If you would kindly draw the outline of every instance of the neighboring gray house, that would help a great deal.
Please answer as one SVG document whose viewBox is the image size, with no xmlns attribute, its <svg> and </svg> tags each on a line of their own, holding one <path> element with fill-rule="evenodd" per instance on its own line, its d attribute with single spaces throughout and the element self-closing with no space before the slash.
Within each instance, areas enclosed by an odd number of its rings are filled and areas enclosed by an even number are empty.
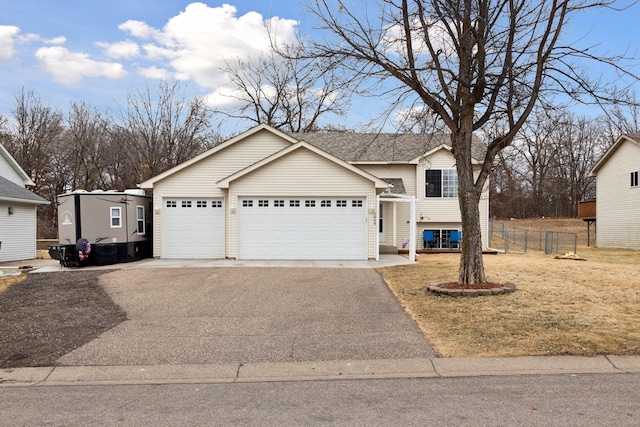
<svg viewBox="0 0 640 427">
<path fill-rule="evenodd" d="M 0 144 L 0 262 L 32 259 L 36 257 L 36 229 L 37 225 L 36 214 L 36 206 L 40 204 L 49 204 L 47 200 L 26 189 L 26 186 L 33 186 L 34 183 L 3 146 Z"/>
<path fill-rule="evenodd" d="M 423 249 L 423 231 L 435 236 L 430 248 L 447 249 L 453 247 L 450 238 L 461 230 L 461 218 L 457 196 L 457 175 L 448 135 L 325 133 L 288 134 L 266 125 L 259 125 L 167 171 L 140 184 L 141 188 L 153 190 L 154 256 L 161 258 L 304 259 L 314 260 L 329 259 L 362 260 L 378 258 L 380 244 L 409 249 Z M 488 190 L 480 202 L 483 244 L 488 247 Z M 480 166 L 484 148 L 481 143 L 474 145 L 474 157 Z"/>
<path fill-rule="evenodd" d="M 596 177 L 596 246 L 602 248 L 640 249 L 640 134 L 620 135 L 616 141 L 605 153 L 592 170 L 590 176 Z"/>
</svg>

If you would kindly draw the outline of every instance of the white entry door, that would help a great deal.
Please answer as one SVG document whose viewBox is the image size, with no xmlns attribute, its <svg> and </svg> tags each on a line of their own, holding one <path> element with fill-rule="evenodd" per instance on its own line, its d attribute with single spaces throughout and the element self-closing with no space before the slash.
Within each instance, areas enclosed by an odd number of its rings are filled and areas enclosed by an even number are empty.
<svg viewBox="0 0 640 427">
<path fill-rule="evenodd" d="M 163 258 L 172 259 L 215 259 L 224 258 L 224 208 L 222 199 L 204 198 L 164 198 L 163 203 L 163 214 L 162 218 L 163 226 L 162 240 L 163 244 Z"/>
<path fill-rule="evenodd" d="M 366 213 L 364 198 L 274 197 L 270 198 L 240 198 L 238 204 L 238 259 L 337 260 L 367 260 Z"/>
</svg>

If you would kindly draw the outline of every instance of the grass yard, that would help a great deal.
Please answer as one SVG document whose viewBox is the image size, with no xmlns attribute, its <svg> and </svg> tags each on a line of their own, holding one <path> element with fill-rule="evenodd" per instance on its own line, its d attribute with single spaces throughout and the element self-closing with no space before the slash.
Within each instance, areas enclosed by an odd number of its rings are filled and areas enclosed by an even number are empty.
<svg viewBox="0 0 640 427">
<path fill-rule="evenodd" d="M 549 355 L 640 354 L 640 252 L 596 249 L 581 246 L 577 253 L 588 261 L 560 260 L 542 253 L 488 255 L 484 257 L 487 279 L 492 282 L 516 284 L 516 293 L 486 297 L 466 297 L 458 298 L 428 294 L 424 289 L 429 283 L 456 281 L 459 261 L 459 254 L 421 255 L 417 264 L 379 269 L 391 290 L 414 319 L 429 341 L 440 355 L 447 357 Z"/>
</svg>

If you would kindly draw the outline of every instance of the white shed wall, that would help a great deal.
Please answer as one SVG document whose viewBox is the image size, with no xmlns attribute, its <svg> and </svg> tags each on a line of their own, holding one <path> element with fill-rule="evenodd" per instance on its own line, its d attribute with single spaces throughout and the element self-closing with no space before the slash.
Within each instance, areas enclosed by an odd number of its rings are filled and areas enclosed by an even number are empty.
<svg viewBox="0 0 640 427">
<path fill-rule="evenodd" d="M 36 207 L 32 204 L 25 204 L 0 202 L 0 241 L 2 242 L 0 248 L 0 262 L 31 259 L 36 258 Z M 9 215 L 8 210 L 9 206 L 13 208 L 13 214 Z"/>
<path fill-rule="evenodd" d="M 596 242 L 598 247 L 607 248 L 640 249 L 640 187 L 630 187 L 630 173 L 634 171 L 640 171 L 640 146 L 629 141 L 624 141 L 612 154 L 597 172 L 596 182 L 597 186 L 596 194 L 596 219 L 597 233 Z"/>
</svg>

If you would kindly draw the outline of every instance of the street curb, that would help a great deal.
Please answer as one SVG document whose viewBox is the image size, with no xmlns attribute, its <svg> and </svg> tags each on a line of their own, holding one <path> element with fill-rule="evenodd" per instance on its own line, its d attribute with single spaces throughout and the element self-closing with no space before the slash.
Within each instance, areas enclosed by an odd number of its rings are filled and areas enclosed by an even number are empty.
<svg viewBox="0 0 640 427">
<path fill-rule="evenodd" d="M 599 356 L 593 357 L 571 356 L 533 356 L 529 357 L 471 358 L 438 358 L 383 360 L 325 361 L 315 362 L 222 364 L 188 365 L 148 365 L 30 367 L 26 368 L 0 369 L 0 387 L 25 386 L 113 385 L 118 384 L 133 385 L 137 384 L 222 383 L 306 381 L 369 379 L 415 378 L 538 375 L 587 374 L 611 374 L 640 373 L 640 356 Z"/>
</svg>

